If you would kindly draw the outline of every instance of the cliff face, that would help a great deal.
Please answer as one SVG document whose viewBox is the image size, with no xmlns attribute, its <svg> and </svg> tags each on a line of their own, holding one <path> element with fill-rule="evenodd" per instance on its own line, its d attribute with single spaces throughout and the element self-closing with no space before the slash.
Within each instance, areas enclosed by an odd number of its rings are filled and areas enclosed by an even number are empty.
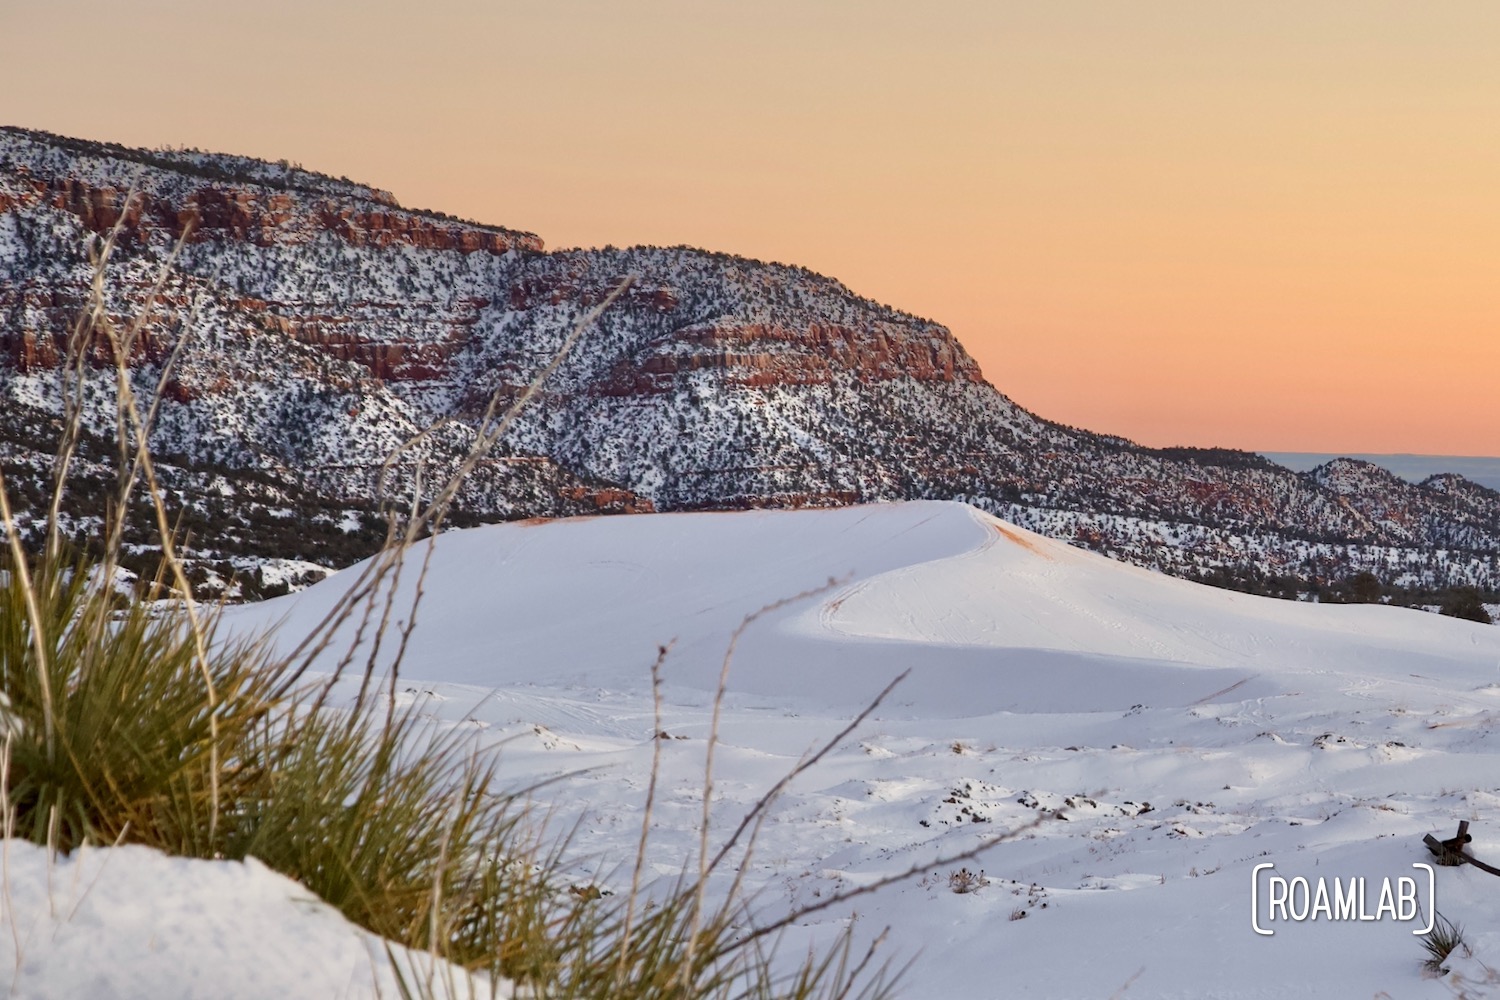
<svg viewBox="0 0 1500 1000">
<path fill-rule="evenodd" d="M 428 481 L 451 468 L 475 437 L 472 428 L 450 423 L 422 441 L 382 488 L 377 484 L 385 457 L 433 421 L 390 388 L 403 379 L 425 384 L 443 376 L 450 358 L 470 337 L 506 257 L 542 249 L 536 236 L 403 209 L 384 192 L 279 165 L 200 154 L 147 153 L 14 130 L 0 132 L 0 455 L 40 469 L 48 444 L 30 433 L 57 412 L 59 367 L 76 321 L 90 299 L 90 246 L 112 231 L 117 241 L 105 271 L 108 318 L 121 331 L 145 317 L 129 359 L 139 386 L 162 386 L 164 404 L 153 440 L 167 471 L 190 494 L 217 474 L 273 476 L 277 503 L 319 506 L 330 525 L 362 524 L 381 500 L 409 492 L 417 463 L 426 463 Z M 650 510 L 650 502 L 620 487 L 575 476 L 545 456 L 501 453 L 478 469 L 461 498 L 461 515 L 470 519 Z M 295 556 L 334 565 L 367 554 L 379 537 L 364 537 L 360 545 L 320 544 L 311 551 L 285 551 L 288 535 L 205 522 L 195 535 L 217 564 L 240 558 Z M 90 426 L 101 440 L 112 433 L 111 345 L 101 335 L 87 346 Z M 170 376 L 164 364 L 183 337 L 187 340 Z M 281 548 L 257 546 L 257 533 Z M 202 513 L 208 501 L 189 497 Z"/>
<path fill-rule="evenodd" d="M 0 213 L 18 223 L 46 226 L 52 246 L 31 248 L 78 264 L 84 235 L 116 230 L 121 257 L 156 259 L 183 241 L 180 269 L 185 275 L 220 276 L 216 297 L 261 328 L 316 346 L 329 357 L 357 362 L 378 379 L 429 379 L 441 373 L 448 355 L 468 338 L 473 321 L 486 302 L 496 259 L 514 251 L 541 252 L 543 243 L 535 235 L 404 210 L 387 193 L 289 168 L 231 158 L 154 154 L 11 130 L 4 135 L 4 179 L 0 188 Z M 29 367 L 54 365 L 61 352 L 57 339 L 78 313 L 85 288 L 76 267 L 66 280 L 26 280 L 42 276 L 15 272 L 0 293 L 0 310 L 23 318 L 0 333 L 0 346 L 16 364 Z M 479 279 L 472 294 L 444 295 L 435 286 L 443 277 L 419 266 L 424 259 L 454 266 Z M 376 281 L 361 281 L 362 270 L 378 277 Z M 22 243 L 40 234 L 21 232 Z M 419 282 L 429 294 L 413 293 Z"/>
<path fill-rule="evenodd" d="M 1153 449 L 1047 422 L 999 394 L 945 327 L 856 296 L 837 281 L 800 269 L 680 247 L 545 252 L 537 236 L 400 207 L 389 193 L 291 166 L 213 154 L 132 150 L 11 129 L 0 131 L 0 399 L 11 414 L 56 411 L 56 368 L 93 276 L 86 250 L 91 236 L 120 229 L 106 275 L 111 316 L 122 325 L 140 314 L 168 259 L 172 264 L 130 360 L 142 385 L 155 386 L 178 339 L 188 337 L 178 368 L 166 379 L 157 448 L 194 467 L 273 475 L 332 504 L 374 505 L 380 464 L 391 451 L 437 421 L 386 492 L 408 489 L 416 462 L 449 468 L 470 441 L 489 400 L 514 401 L 583 317 L 628 275 L 630 288 L 593 324 L 463 494 L 473 518 L 780 505 L 827 505 L 910 498 L 963 499 L 1053 535 L 1170 572 L 1338 578 L 1364 568 L 1417 585 L 1500 584 L 1500 496 L 1455 476 L 1413 485 L 1351 462 L 1300 475 L 1243 452 Z M 101 433 L 110 427 L 107 343 L 89 345 L 100 372 L 91 415 Z"/>
</svg>

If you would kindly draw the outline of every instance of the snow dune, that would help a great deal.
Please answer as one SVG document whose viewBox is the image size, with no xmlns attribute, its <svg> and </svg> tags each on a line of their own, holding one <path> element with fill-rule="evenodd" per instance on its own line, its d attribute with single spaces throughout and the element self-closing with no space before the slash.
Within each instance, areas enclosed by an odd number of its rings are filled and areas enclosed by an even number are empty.
<svg viewBox="0 0 1500 1000">
<path fill-rule="evenodd" d="M 834 733 L 900 670 L 912 673 L 864 726 L 790 787 L 773 809 L 743 876 L 769 914 L 915 867 L 923 874 L 793 927 L 785 947 L 793 954 L 857 912 L 865 937 L 889 925 L 888 955 L 913 960 L 907 997 L 1108 997 L 1479 996 L 1500 986 L 1500 908 L 1491 876 L 1470 868 L 1437 869 L 1435 907 L 1467 928 L 1472 953 L 1455 955 L 1440 978 L 1426 974 L 1409 923 L 1284 923 L 1268 938 L 1250 928 L 1253 867 L 1270 862 L 1286 877 L 1398 878 L 1427 857 L 1420 837 L 1470 819 L 1476 855 L 1500 863 L 1500 629 L 1382 606 L 1314 606 L 1236 595 L 1153 574 L 1039 537 L 960 504 L 923 502 L 814 511 L 680 514 L 505 524 L 439 536 L 397 694 L 440 725 L 463 727 L 500 752 L 504 775 L 519 787 L 552 776 L 545 803 L 561 829 L 576 824 L 577 878 L 625 891 L 654 751 L 662 760 L 647 874 L 664 884 L 693 863 L 714 691 L 728 638 L 748 613 L 813 588 L 822 590 L 765 613 L 746 629 L 732 664 L 716 756 L 713 828 L 722 834 L 813 745 Z M 282 623 L 277 641 L 289 646 L 328 609 L 352 574 L 349 570 L 298 595 L 229 612 L 227 625 L 248 632 Z M 974 863 L 988 883 L 959 895 L 936 859 L 1017 829 Z M 648 670 L 660 644 L 676 640 L 665 669 L 662 741 L 656 734 Z M 413 558 L 394 606 L 403 617 L 416 582 Z"/>
<path fill-rule="evenodd" d="M 811 511 L 680 514 L 513 523 L 445 535 L 436 547 L 417 632 L 401 671 L 407 679 L 491 687 L 519 684 L 575 684 L 640 687 L 659 643 L 676 640 L 667 679 L 686 688 L 712 689 L 728 637 L 747 613 L 815 587 L 825 591 L 764 616 L 748 631 L 736 657 L 734 690 L 809 700 L 821 706 L 855 706 L 902 669 L 914 670 L 896 702 L 916 715 L 980 715 L 1000 711 L 1095 712 L 1146 704 L 1181 706 L 1231 693 L 1236 700 L 1273 694 L 1285 673 L 1356 687 L 1378 676 L 1395 682 L 1414 673 L 1494 683 L 1500 632 L 1408 610 L 1366 606 L 1316 606 L 1231 594 L 1131 567 L 1028 532 L 962 504 L 932 501 Z M 300 636 L 342 593 L 339 577 L 301 595 L 237 612 L 231 620 L 259 626 L 285 613 L 284 635 Z M 406 608 L 415 587 L 410 570 L 395 607 Z"/>
<path fill-rule="evenodd" d="M 1059 812 L 1065 815 L 992 848 L 982 861 L 991 885 L 962 896 L 949 891 L 946 869 L 859 901 L 869 928 L 891 924 L 894 953 L 916 958 L 908 996 L 996 996 L 1154 996 L 1439 995 L 1500 983 L 1500 911 L 1482 872 L 1440 868 L 1437 907 L 1469 927 L 1475 958 L 1455 958 L 1448 979 L 1425 978 L 1408 924 L 1301 924 L 1261 938 L 1248 926 L 1252 866 L 1270 860 L 1288 874 L 1397 877 L 1425 858 L 1419 837 L 1474 820 L 1476 853 L 1500 858 L 1500 768 L 1492 734 L 1500 712 L 1500 629 L 1384 606 L 1316 606 L 1237 595 L 1154 574 L 1040 537 L 958 503 L 924 502 L 812 511 L 681 514 L 498 525 L 440 537 L 403 675 L 402 698 L 495 740 L 517 781 L 560 774 L 547 804 L 563 821 L 581 820 L 582 875 L 605 880 L 632 848 L 653 747 L 648 667 L 660 643 L 676 640 L 665 669 L 665 757 L 652 860 L 664 880 L 692 857 L 710 704 L 729 636 L 748 613 L 816 587 L 821 591 L 766 613 L 746 630 L 733 661 L 717 756 L 715 825 L 731 825 L 810 745 L 836 731 L 899 671 L 912 672 L 862 731 L 791 788 L 764 832 L 747 882 L 781 906 L 808 902 Z M 236 627 L 257 628 L 283 615 L 292 637 L 321 615 L 339 591 L 339 577 L 297 596 L 234 613 Z"/>
</svg>

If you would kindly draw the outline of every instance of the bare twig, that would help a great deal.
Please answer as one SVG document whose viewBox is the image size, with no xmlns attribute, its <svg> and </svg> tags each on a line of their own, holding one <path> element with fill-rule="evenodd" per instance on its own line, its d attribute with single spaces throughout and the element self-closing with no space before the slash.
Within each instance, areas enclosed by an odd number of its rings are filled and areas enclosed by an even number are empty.
<svg viewBox="0 0 1500 1000">
<path fill-rule="evenodd" d="M 652 737 L 653 745 L 652 760 L 641 828 L 618 952 L 618 959 L 615 974 L 616 984 L 621 983 L 625 974 L 633 928 L 635 909 L 645 864 L 660 767 L 663 738 L 662 722 L 661 669 L 676 639 L 659 647 L 657 656 L 651 667 L 653 710 L 653 722 Z"/>
<path fill-rule="evenodd" d="M 753 805 L 734 832 L 722 846 L 710 865 L 710 871 L 717 868 L 753 821 L 754 825 L 731 892 L 737 891 L 748 867 L 756 836 L 768 813 L 769 807 L 795 778 L 815 765 L 859 727 L 910 674 L 910 668 L 891 680 L 852 721 L 812 754 L 805 756 Z"/>
<path fill-rule="evenodd" d="M 117 428 L 117 438 L 121 454 L 117 503 L 118 515 L 108 524 L 105 546 L 105 564 L 111 567 L 118 563 L 130 498 L 149 460 L 149 435 L 155 426 L 166 387 L 195 329 L 202 300 L 202 295 L 195 297 L 186 321 L 180 321 L 178 337 L 159 374 L 145 415 L 131 414 L 126 425 Z M 107 317 L 101 314 L 99 323 L 115 344 L 117 372 L 122 374 L 125 391 L 117 400 L 117 415 L 126 400 L 133 409 L 135 404 L 133 388 L 129 387 L 128 362 L 136 343 L 192 228 L 189 223 L 165 260 L 141 310 L 133 320 L 124 336 L 116 339 Z M 133 450 L 129 445 L 131 431 L 138 435 Z M 103 276 L 102 262 L 96 273 Z M 153 493 L 153 502 L 159 498 Z"/>
<path fill-rule="evenodd" d="M 405 564 L 403 544 L 403 556 L 395 561 L 391 569 L 391 582 L 385 593 L 385 598 L 380 621 L 374 632 L 370 651 L 367 657 L 360 688 L 351 715 L 351 721 L 361 713 L 369 685 L 378 667 L 379 652 L 389 628 L 389 624 Z M 419 463 L 416 470 L 408 525 L 414 523 L 421 513 L 421 494 L 424 465 Z M 390 726 L 394 711 L 394 685 L 391 689 L 391 700 L 387 708 L 386 726 Z M 374 593 L 371 594 L 371 604 L 367 606 L 366 619 L 373 609 Z M 343 661 L 353 656 L 353 646 Z M 391 672 L 394 679 L 396 671 L 394 664 Z"/>
<path fill-rule="evenodd" d="M 14 565 L 12 570 L 17 576 L 25 602 L 30 629 L 31 640 L 36 660 L 36 668 L 43 701 L 45 743 L 49 757 L 55 752 L 56 708 L 50 681 L 50 670 L 44 629 L 27 560 L 9 502 L 4 476 L 0 472 L 0 519 L 7 537 Z"/>
<path fill-rule="evenodd" d="M 735 949 L 777 932 L 816 913 L 877 891 L 891 885 L 908 880 L 932 868 L 941 868 L 970 861 L 997 845 L 1036 828 L 1049 819 L 1062 817 L 1060 812 L 1040 814 L 1029 822 L 1006 832 L 986 838 L 975 846 L 963 851 L 941 856 L 928 862 L 913 865 L 903 871 L 882 877 L 872 882 L 848 891 L 833 894 L 815 903 L 795 909 L 781 918 L 751 931 L 743 938 L 732 945 Z"/>
<path fill-rule="evenodd" d="M 98 246 L 89 246 L 89 253 L 92 270 L 89 296 L 84 311 L 77 317 L 69 333 L 63 364 L 59 366 L 59 384 L 63 415 L 60 441 L 54 457 L 53 486 L 44 551 L 48 556 L 57 556 L 61 542 L 59 513 L 83 422 L 85 372 L 89 348 L 94 332 L 107 318 L 107 297 L 105 291 L 105 267 L 123 228 L 136 194 L 133 183 L 123 201 L 119 217 Z"/>
<path fill-rule="evenodd" d="M 709 875 L 722 856 L 710 863 L 708 846 L 713 792 L 713 765 L 729 672 L 739 641 L 750 626 L 765 615 L 795 603 L 825 592 L 837 586 L 840 581 L 830 578 L 826 583 L 767 604 L 745 616 L 732 634 L 726 647 L 716 688 L 705 759 L 699 851 L 699 871 L 694 890 L 686 957 L 680 975 L 685 977 L 693 967 L 693 960 L 701 925 L 701 920 Z M 770 802 L 767 798 L 752 811 L 752 816 Z"/>
<path fill-rule="evenodd" d="M 209 773 L 212 810 L 210 816 L 209 837 L 216 834 L 220 809 L 218 715 L 219 696 L 208 659 L 206 633 L 182 562 L 176 551 L 173 531 L 149 447 L 150 427 L 140 409 L 134 392 L 129 365 L 130 351 L 160 293 L 164 277 L 159 280 L 123 339 L 106 316 L 99 321 L 99 327 L 109 340 L 113 351 L 116 375 L 118 438 L 122 454 L 122 480 L 116 530 L 122 530 L 128 500 L 137 474 L 143 478 L 155 514 L 164 564 L 168 567 L 178 590 L 194 645 L 195 657 L 205 684 L 209 711 L 211 768 Z M 158 380 L 150 412 L 154 417 L 166 378 Z M 95 295 L 103 295 L 102 266 L 96 269 Z M 107 548 L 105 568 L 108 574 L 115 568 Z M 173 357 L 175 361 L 188 331 L 183 331 Z M 163 268 L 164 275 L 171 264 L 170 259 Z"/>
<path fill-rule="evenodd" d="M 582 336 L 634 281 L 634 275 L 626 275 L 588 312 L 580 317 L 554 356 L 502 413 L 500 407 L 506 394 L 503 386 L 493 394 L 478 425 L 475 441 L 450 477 L 425 507 L 418 507 L 398 536 L 393 529 L 388 535 L 388 546 L 368 562 L 349 588 L 288 656 L 289 669 L 274 693 L 283 697 L 301 678 L 334 639 L 359 602 L 369 600 L 398 568 L 407 550 L 425 534 L 437 534 L 464 481 L 515 422 L 524 407 L 558 369 Z M 410 439 L 385 459 L 380 476 L 382 484 L 401 455 L 431 434 L 437 424 Z M 414 619 L 421 591 L 410 610 Z M 375 669 L 374 660 L 367 660 L 367 669 Z"/>
</svg>

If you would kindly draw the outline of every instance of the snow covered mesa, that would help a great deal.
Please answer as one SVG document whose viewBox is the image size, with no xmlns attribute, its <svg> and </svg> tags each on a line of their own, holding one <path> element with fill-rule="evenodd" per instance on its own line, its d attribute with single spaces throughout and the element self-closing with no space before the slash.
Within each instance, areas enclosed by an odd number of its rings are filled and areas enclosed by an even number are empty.
<svg viewBox="0 0 1500 1000">
<path fill-rule="evenodd" d="M 336 568 L 372 551 L 378 539 L 355 531 L 387 493 L 406 490 L 418 459 L 446 469 L 470 443 L 486 400 L 512 399 L 553 356 L 577 320 L 629 275 L 632 287 L 601 316 L 458 499 L 465 522 L 600 512 L 820 506 L 912 499 L 960 499 L 1038 531 L 1166 572 L 1260 587 L 1275 579 L 1308 589 L 1370 570 L 1388 585 L 1435 590 L 1461 584 L 1500 589 L 1500 494 L 1451 475 L 1411 485 L 1364 463 L 1339 463 L 1301 475 L 1247 453 L 1213 449 L 1154 449 L 1053 423 L 1018 406 L 995 388 L 945 327 L 859 296 L 835 280 L 798 268 L 683 247 L 545 251 L 538 236 L 401 207 L 388 192 L 284 164 L 208 153 L 140 150 L 5 127 L 0 147 L 0 451 L 42 483 L 58 404 L 56 363 L 91 281 L 86 241 L 120 226 L 106 290 L 117 319 L 139 314 L 175 241 L 185 240 L 132 365 L 137 381 L 166 393 L 154 444 L 196 541 L 194 557 L 223 577 L 273 558 Z M 391 490 L 378 489 L 378 468 L 393 447 L 437 421 L 442 428 L 413 450 Z M 103 436 L 113 427 L 111 378 L 101 369 L 89 396 L 91 424 Z M 266 531 L 288 510 L 300 510 L 304 532 Z M 184 336 L 189 340 L 175 375 L 163 379 L 163 360 Z M 92 522 L 89 510 L 69 510 L 83 534 Z"/>
</svg>

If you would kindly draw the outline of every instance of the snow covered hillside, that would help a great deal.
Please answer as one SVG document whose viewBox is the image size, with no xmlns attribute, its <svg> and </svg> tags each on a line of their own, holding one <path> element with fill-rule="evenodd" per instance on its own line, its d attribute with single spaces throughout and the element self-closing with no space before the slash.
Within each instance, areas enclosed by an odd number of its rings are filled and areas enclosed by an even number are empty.
<svg viewBox="0 0 1500 1000">
<path fill-rule="evenodd" d="M 916 499 L 956 500 L 1137 565 L 1262 593 L 1294 594 L 1338 587 L 1362 571 L 1424 605 L 1456 585 L 1500 591 L 1500 494 L 1452 474 L 1410 483 L 1368 464 L 1338 459 L 1302 475 L 1250 453 L 1218 448 L 1144 448 L 1121 438 L 1059 425 L 1005 397 L 1006 370 L 983 373 L 950 331 L 803 268 L 685 247 L 544 251 L 540 237 L 403 207 L 381 190 L 275 163 L 203 153 L 142 150 L 0 126 L 0 453 L 19 488 L 19 523 L 36 534 L 62 403 L 59 374 L 74 323 L 93 292 L 89 244 L 110 231 L 118 237 L 101 289 L 113 322 L 144 318 L 143 337 L 127 361 L 138 389 L 164 393 L 152 444 L 190 544 L 186 553 L 204 592 L 267 596 L 373 553 L 384 534 L 364 530 L 382 499 L 405 497 L 425 460 L 429 485 L 455 467 L 491 398 L 514 400 L 556 354 L 577 323 L 628 277 L 634 282 L 589 328 L 457 498 L 465 523 L 604 512 L 827 506 Z M 84 377 L 83 477 L 109 483 L 116 379 L 97 337 Z M 87 539 L 103 515 L 80 489 L 64 506 L 70 535 Z M 384 459 L 434 421 L 388 477 Z"/>
<path fill-rule="evenodd" d="M 697 513 L 501 524 L 439 536 L 397 697 L 497 748 L 517 788 L 557 776 L 539 795 L 560 831 L 580 823 L 573 847 L 579 878 L 626 892 L 654 751 L 662 756 L 647 874 L 662 884 L 695 863 L 705 750 L 725 644 L 747 613 L 812 588 L 826 588 L 762 615 L 746 629 L 730 669 L 715 757 L 711 843 L 716 844 L 812 745 L 833 735 L 898 672 L 911 673 L 869 720 L 778 800 L 743 871 L 768 916 L 916 867 L 918 876 L 808 917 L 789 933 L 793 953 L 858 912 L 864 936 L 890 925 L 886 954 L 914 962 L 905 981 L 908 997 L 1226 997 L 1479 995 L 1500 985 L 1500 883 L 1473 867 L 1436 868 L 1433 894 L 1413 863 L 1431 860 L 1420 838 L 1472 820 L 1475 856 L 1500 861 L 1500 768 L 1493 728 L 1500 717 L 1500 629 L 1381 605 L 1306 605 L 1220 591 L 1141 570 L 1044 538 L 958 503 L 918 502 L 790 512 Z M 1413 922 L 1278 922 L 1262 937 L 1250 926 L 1255 866 L 1269 862 L 1285 878 L 1420 878 L 1423 904 L 1464 926 L 1471 953 L 1455 952 L 1441 976 L 1425 973 Z M 288 649 L 339 595 L 346 572 L 291 597 L 231 610 L 227 621 L 238 632 L 279 626 Z M 665 665 L 661 729 L 654 722 L 649 668 L 660 644 L 675 641 Z M 933 861 L 1008 832 L 967 870 Z"/>
</svg>

